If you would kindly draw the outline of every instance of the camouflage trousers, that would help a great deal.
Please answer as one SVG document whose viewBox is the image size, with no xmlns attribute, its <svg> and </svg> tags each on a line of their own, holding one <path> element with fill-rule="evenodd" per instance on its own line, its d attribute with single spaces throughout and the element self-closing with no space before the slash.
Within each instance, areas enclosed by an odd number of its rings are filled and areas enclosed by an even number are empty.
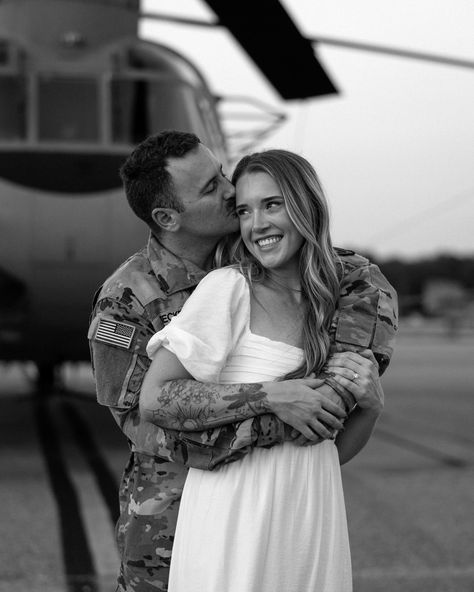
<svg viewBox="0 0 474 592">
<path fill-rule="evenodd" d="M 153 568 L 149 568 L 137 566 L 128 566 L 121 563 L 116 592 L 168 592 L 169 565 L 165 566 Z"/>
<path fill-rule="evenodd" d="M 166 592 L 168 588 L 169 568 L 179 506 L 186 473 L 184 467 L 167 462 L 160 463 L 156 458 L 145 457 L 135 453 L 126 467 L 120 493 L 121 514 L 116 526 L 116 536 L 121 562 L 117 591 L 122 592 Z"/>
</svg>

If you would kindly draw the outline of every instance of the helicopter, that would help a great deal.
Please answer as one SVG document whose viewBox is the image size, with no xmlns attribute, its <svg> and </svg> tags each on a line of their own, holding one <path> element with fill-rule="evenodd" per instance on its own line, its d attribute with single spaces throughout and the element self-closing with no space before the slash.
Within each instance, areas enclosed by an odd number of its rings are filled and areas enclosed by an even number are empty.
<svg viewBox="0 0 474 592">
<path fill-rule="evenodd" d="M 152 133 L 171 128 L 194 132 L 226 166 L 232 157 L 218 107 L 223 98 L 213 94 L 203 74 L 189 58 L 168 46 L 138 38 L 138 26 L 141 18 L 155 19 L 195 26 L 226 27 L 284 100 L 305 99 L 339 93 L 317 58 L 317 45 L 322 44 L 471 68 L 472 62 L 325 37 L 305 38 L 278 0 L 228 2 L 204 0 L 217 18 L 207 21 L 140 12 L 140 0 L 0 0 L 0 361 L 34 361 L 40 382 L 53 383 L 56 369 L 62 362 L 90 360 L 86 334 L 93 294 L 109 274 L 129 255 L 144 245 L 149 229 L 129 211 L 117 170 L 136 144 Z M 271 113 L 270 125 L 255 134 L 259 140 L 285 118 L 281 113 Z"/>
<path fill-rule="evenodd" d="M 217 102 L 202 74 L 189 59 L 166 46 L 138 39 L 139 0 L 0 0 L 0 360 L 32 361 L 37 365 L 39 382 L 53 383 L 56 368 L 65 361 L 90 360 L 86 333 L 93 294 L 115 267 L 144 244 L 149 229 L 129 212 L 117 170 L 138 141 L 167 128 L 194 132 L 224 163 L 228 162 L 228 149 L 216 106 Z M 208 2 L 285 99 L 337 92 L 312 51 L 278 1 L 264 3 L 272 8 L 274 22 L 287 40 L 286 50 L 300 61 L 298 73 L 277 69 L 265 43 L 254 43 L 265 12 L 253 6 L 253 28 L 217 2 Z"/>
</svg>

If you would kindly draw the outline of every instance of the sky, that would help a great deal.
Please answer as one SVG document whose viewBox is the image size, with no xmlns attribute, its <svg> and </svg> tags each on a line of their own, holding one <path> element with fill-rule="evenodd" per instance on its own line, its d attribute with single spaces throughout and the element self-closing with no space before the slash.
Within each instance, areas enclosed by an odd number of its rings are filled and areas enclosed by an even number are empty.
<svg viewBox="0 0 474 592">
<path fill-rule="evenodd" d="M 142 18 L 140 37 L 170 46 L 188 58 L 200 69 L 214 93 L 223 96 L 249 96 L 286 115 L 286 120 L 275 132 L 256 145 L 254 149 L 283 148 L 300 153 L 314 165 L 324 186 L 331 210 L 333 243 L 337 245 L 372 254 L 382 259 L 394 257 L 409 260 L 445 254 L 474 257 L 474 70 L 318 44 L 317 57 L 338 89 L 340 94 L 305 100 L 283 101 L 241 47 L 225 29 L 192 27 Z M 314 38 L 320 36 L 374 44 L 474 61 L 474 3 L 470 0 L 402 0 L 396 2 L 380 0 L 280 0 L 304 36 Z M 215 17 L 207 6 L 199 0 L 142 0 L 142 11 L 163 13 L 205 20 Z"/>
</svg>

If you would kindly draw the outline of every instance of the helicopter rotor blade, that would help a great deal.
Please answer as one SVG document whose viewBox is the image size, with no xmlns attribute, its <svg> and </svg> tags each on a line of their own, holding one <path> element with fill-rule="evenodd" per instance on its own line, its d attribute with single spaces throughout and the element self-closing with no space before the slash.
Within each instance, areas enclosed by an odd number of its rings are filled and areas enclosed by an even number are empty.
<svg viewBox="0 0 474 592">
<path fill-rule="evenodd" d="M 469 68 L 474 68 L 474 61 L 465 59 L 427 53 L 371 44 L 346 40 L 338 39 L 322 36 L 319 36 L 307 39 L 316 46 L 319 44 L 328 45 L 388 55 L 417 60 L 427 61 L 445 65 Z"/>
<path fill-rule="evenodd" d="M 315 52 L 318 45 L 327 45 L 380 54 L 430 62 L 455 67 L 474 68 L 474 61 L 465 59 L 348 40 L 332 38 L 327 36 L 303 37 L 293 21 L 278 0 L 241 0 L 237 3 L 217 0 L 204 0 L 218 17 L 213 20 L 201 20 L 157 13 L 142 13 L 140 17 L 167 21 L 173 23 L 211 28 L 216 27 L 225 27 L 236 39 L 269 81 L 285 100 L 314 97 L 337 93 L 336 88 L 318 60 Z"/>
<path fill-rule="evenodd" d="M 217 16 L 219 25 L 226 27 L 240 44 L 282 97 L 287 100 L 313 97 L 337 93 L 337 90 L 317 58 L 311 42 L 303 37 L 293 21 L 278 0 L 239 0 L 239 2 L 223 2 L 219 0 L 204 0 Z"/>
</svg>

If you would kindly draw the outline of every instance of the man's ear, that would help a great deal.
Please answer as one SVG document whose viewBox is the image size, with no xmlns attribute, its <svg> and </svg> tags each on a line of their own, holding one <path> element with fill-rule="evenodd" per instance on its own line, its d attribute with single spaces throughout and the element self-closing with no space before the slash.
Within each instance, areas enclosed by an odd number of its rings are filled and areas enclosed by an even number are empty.
<svg viewBox="0 0 474 592">
<path fill-rule="evenodd" d="M 160 230 L 171 232 L 176 232 L 180 227 L 180 214 L 176 210 L 169 208 L 156 208 L 152 210 L 151 216 L 153 220 Z"/>
</svg>

